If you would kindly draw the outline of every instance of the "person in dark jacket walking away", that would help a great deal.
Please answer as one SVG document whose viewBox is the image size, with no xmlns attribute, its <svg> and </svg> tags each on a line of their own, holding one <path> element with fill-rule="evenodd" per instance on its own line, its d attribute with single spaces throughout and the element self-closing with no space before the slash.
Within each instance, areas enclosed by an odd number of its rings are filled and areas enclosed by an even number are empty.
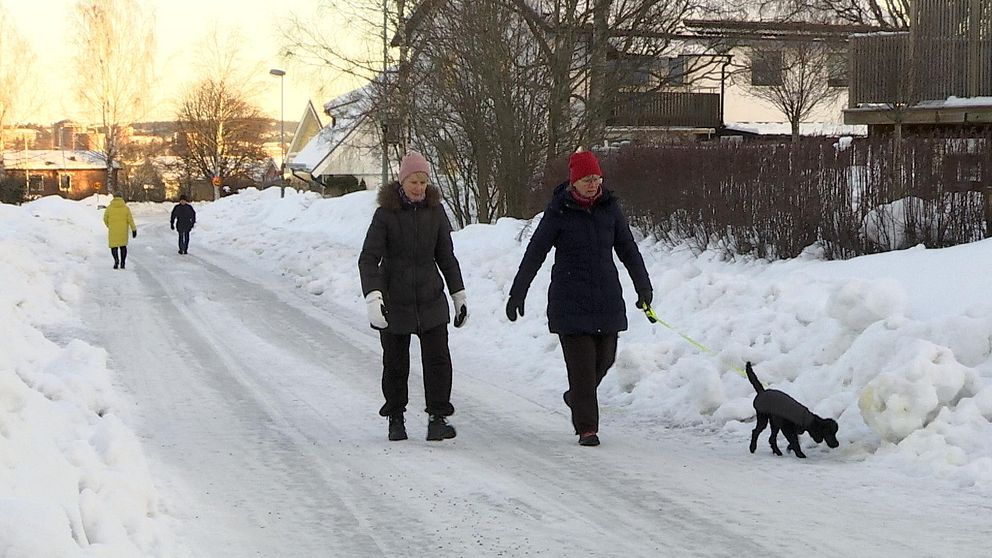
<svg viewBox="0 0 992 558">
<path fill-rule="evenodd" d="M 421 154 L 411 151 L 402 158 L 397 182 L 384 185 L 378 192 L 378 207 L 373 215 L 358 262 L 361 282 L 371 326 L 379 331 L 383 354 L 382 390 L 386 401 L 378 413 L 389 419 L 388 440 L 407 440 L 404 417 L 408 402 L 409 346 L 412 333 L 420 338 L 426 406 L 428 415 L 427 440 L 435 441 L 456 437 L 456 431 L 445 419 L 455 412 L 451 402 L 452 366 L 448 344 L 449 309 L 444 294 L 445 281 L 455 306 L 454 327 L 462 327 L 468 316 L 463 280 L 453 248 L 450 223 L 442 205 L 439 188 L 428 183 L 429 164 Z"/>
<path fill-rule="evenodd" d="M 597 388 L 615 360 L 618 332 L 626 330 L 627 320 L 618 272 L 613 259 L 614 250 L 627 269 L 637 293 L 637 308 L 651 303 L 653 291 L 647 271 L 628 224 L 616 198 L 602 186 L 602 171 L 593 152 L 579 150 L 569 160 L 570 181 L 558 186 L 526 250 L 510 290 L 506 313 L 511 322 L 524 315 L 524 301 L 531 283 L 553 246 L 556 250 L 549 291 L 547 311 L 550 332 L 558 334 L 566 365 L 569 389 L 562 396 L 571 410 L 572 422 L 582 446 L 599 446 L 599 415 Z"/>
<path fill-rule="evenodd" d="M 178 231 L 179 241 L 179 254 L 188 254 L 188 249 L 190 232 L 195 225 L 196 217 L 195 210 L 188 202 L 186 194 L 180 196 L 179 204 L 175 205 L 171 213 L 170 222 L 170 228 Z"/>
</svg>

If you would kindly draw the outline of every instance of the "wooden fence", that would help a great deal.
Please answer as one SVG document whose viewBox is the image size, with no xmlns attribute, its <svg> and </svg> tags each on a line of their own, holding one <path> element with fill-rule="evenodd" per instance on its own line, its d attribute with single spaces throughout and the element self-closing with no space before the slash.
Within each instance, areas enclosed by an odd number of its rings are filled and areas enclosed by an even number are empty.
<svg viewBox="0 0 992 558">
<path fill-rule="evenodd" d="M 909 32 L 859 35 L 852 38 L 850 52 L 851 60 L 850 107 L 869 103 L 914 103 L 930 100 L 943 100 L 952 96 L 959 97 L 992 96 L 992 0 L 916 0 L 913 6 L 912 26 Z"/>
<path fill-rule="evenodd" d="M 720 95 L 715 93 L 656 92 L 623 92 L 618 94 L 607 122 L 607 126 L 647 126 L 670 127 L 716 128 L 720 125 Z"/>
</svg>

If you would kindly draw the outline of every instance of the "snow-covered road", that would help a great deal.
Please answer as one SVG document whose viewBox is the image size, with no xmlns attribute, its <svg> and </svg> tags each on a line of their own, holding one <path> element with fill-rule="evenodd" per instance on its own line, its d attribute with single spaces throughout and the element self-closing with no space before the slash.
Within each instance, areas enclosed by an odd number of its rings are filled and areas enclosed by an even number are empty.
<svg viewBox="0 0 992 558">
<path fill-rule="evenodd" d="M 812 450 L 808 460 L 771 456 L 763 439 L 756 456 L 747 453 L 747 439 L 699 430 L 663 430 L 650 425 L 609 427 L 599 448 L 577 447 L 562 406 L 550 408 L 528 397 L 526 387 L 502 385 L 497 355 L 456 364 L 452 422 L 460 432 L 454 441 L 427 443 L 416 351 L 408 423 L 410 441 L 387 443 L 385 421 L 379 417 L 379 346 L 374 334 L 332 302 L 301 293 L 281 277 L 199 245 L 194 231 L 189 256 L 176 255 L 173 233 L 165 225 L 143 226 L 124 273 L 108 269 L 98 277 L 84 308 L 87 341 L 106 348 L 122 392 L 135 406 L 122 416 L 141 438 L 181 555 L 203 557 L 468 556 L 986 556 L 991 503 L 938 480 L 909 477 L 825 451 Z M 145 216 L 165 223 L 164 213 Z"/>
</svg>

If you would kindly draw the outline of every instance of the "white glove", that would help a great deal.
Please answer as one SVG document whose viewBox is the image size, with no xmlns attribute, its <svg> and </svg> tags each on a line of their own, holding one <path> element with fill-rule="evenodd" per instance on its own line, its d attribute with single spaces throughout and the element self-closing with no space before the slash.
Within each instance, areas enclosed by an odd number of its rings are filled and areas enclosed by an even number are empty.
<svg viewBox="0 0 992 558">
<path fill-rule="evenodd" d="M 377 329 L 385 329 L 388 325 L 385 316 L 386 311 L 383 302 L 381 291 L 371 291 L 365 298 L 367 306 L 368 319 L 372 328 Z"/>
<path fill-rule="evenodd" d="M 466 297 L 465 290 L 463 289 L 451 295 L 453 302 L 455 315 L 454 320 L 454 326 L 458 328 L 462 327 L 466 321 L 469 314 L 468 313 L 466 303 Z"/>
</svg>

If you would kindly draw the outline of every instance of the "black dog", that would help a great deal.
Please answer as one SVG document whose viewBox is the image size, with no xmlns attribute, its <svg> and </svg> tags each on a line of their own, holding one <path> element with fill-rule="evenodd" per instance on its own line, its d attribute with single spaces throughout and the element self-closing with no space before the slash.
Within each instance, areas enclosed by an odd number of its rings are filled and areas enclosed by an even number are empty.
<svg viewBox="0 0 992 558">
<path fill-rule="evenodd" d="M 839 444 L 836 437 L 838 425 L 834 419 L 824 419 L 814 414 L 807 408 L 782 391 L 764 388 L 754 372 L 751 363 L 747 361 L 746 368 L 747 377 L 757 393 L 752 403 L 757 413 L 757 423 L 751 435 L 750 452 L 755 453 L 758 437 L 770 421 L 771 427 L 769 442 L 774 454 L 779 456 L 783 455 L 777 445 L 777 436 L 780 429 L 789 443 L 786 451 L 793 451 L 798 458 L 806 458 L 800 447 L 798 435 L 807 431 L 815 442 L 820 443 L 825 440 L 829 448 L 836 448 Z"/>
</svg>

